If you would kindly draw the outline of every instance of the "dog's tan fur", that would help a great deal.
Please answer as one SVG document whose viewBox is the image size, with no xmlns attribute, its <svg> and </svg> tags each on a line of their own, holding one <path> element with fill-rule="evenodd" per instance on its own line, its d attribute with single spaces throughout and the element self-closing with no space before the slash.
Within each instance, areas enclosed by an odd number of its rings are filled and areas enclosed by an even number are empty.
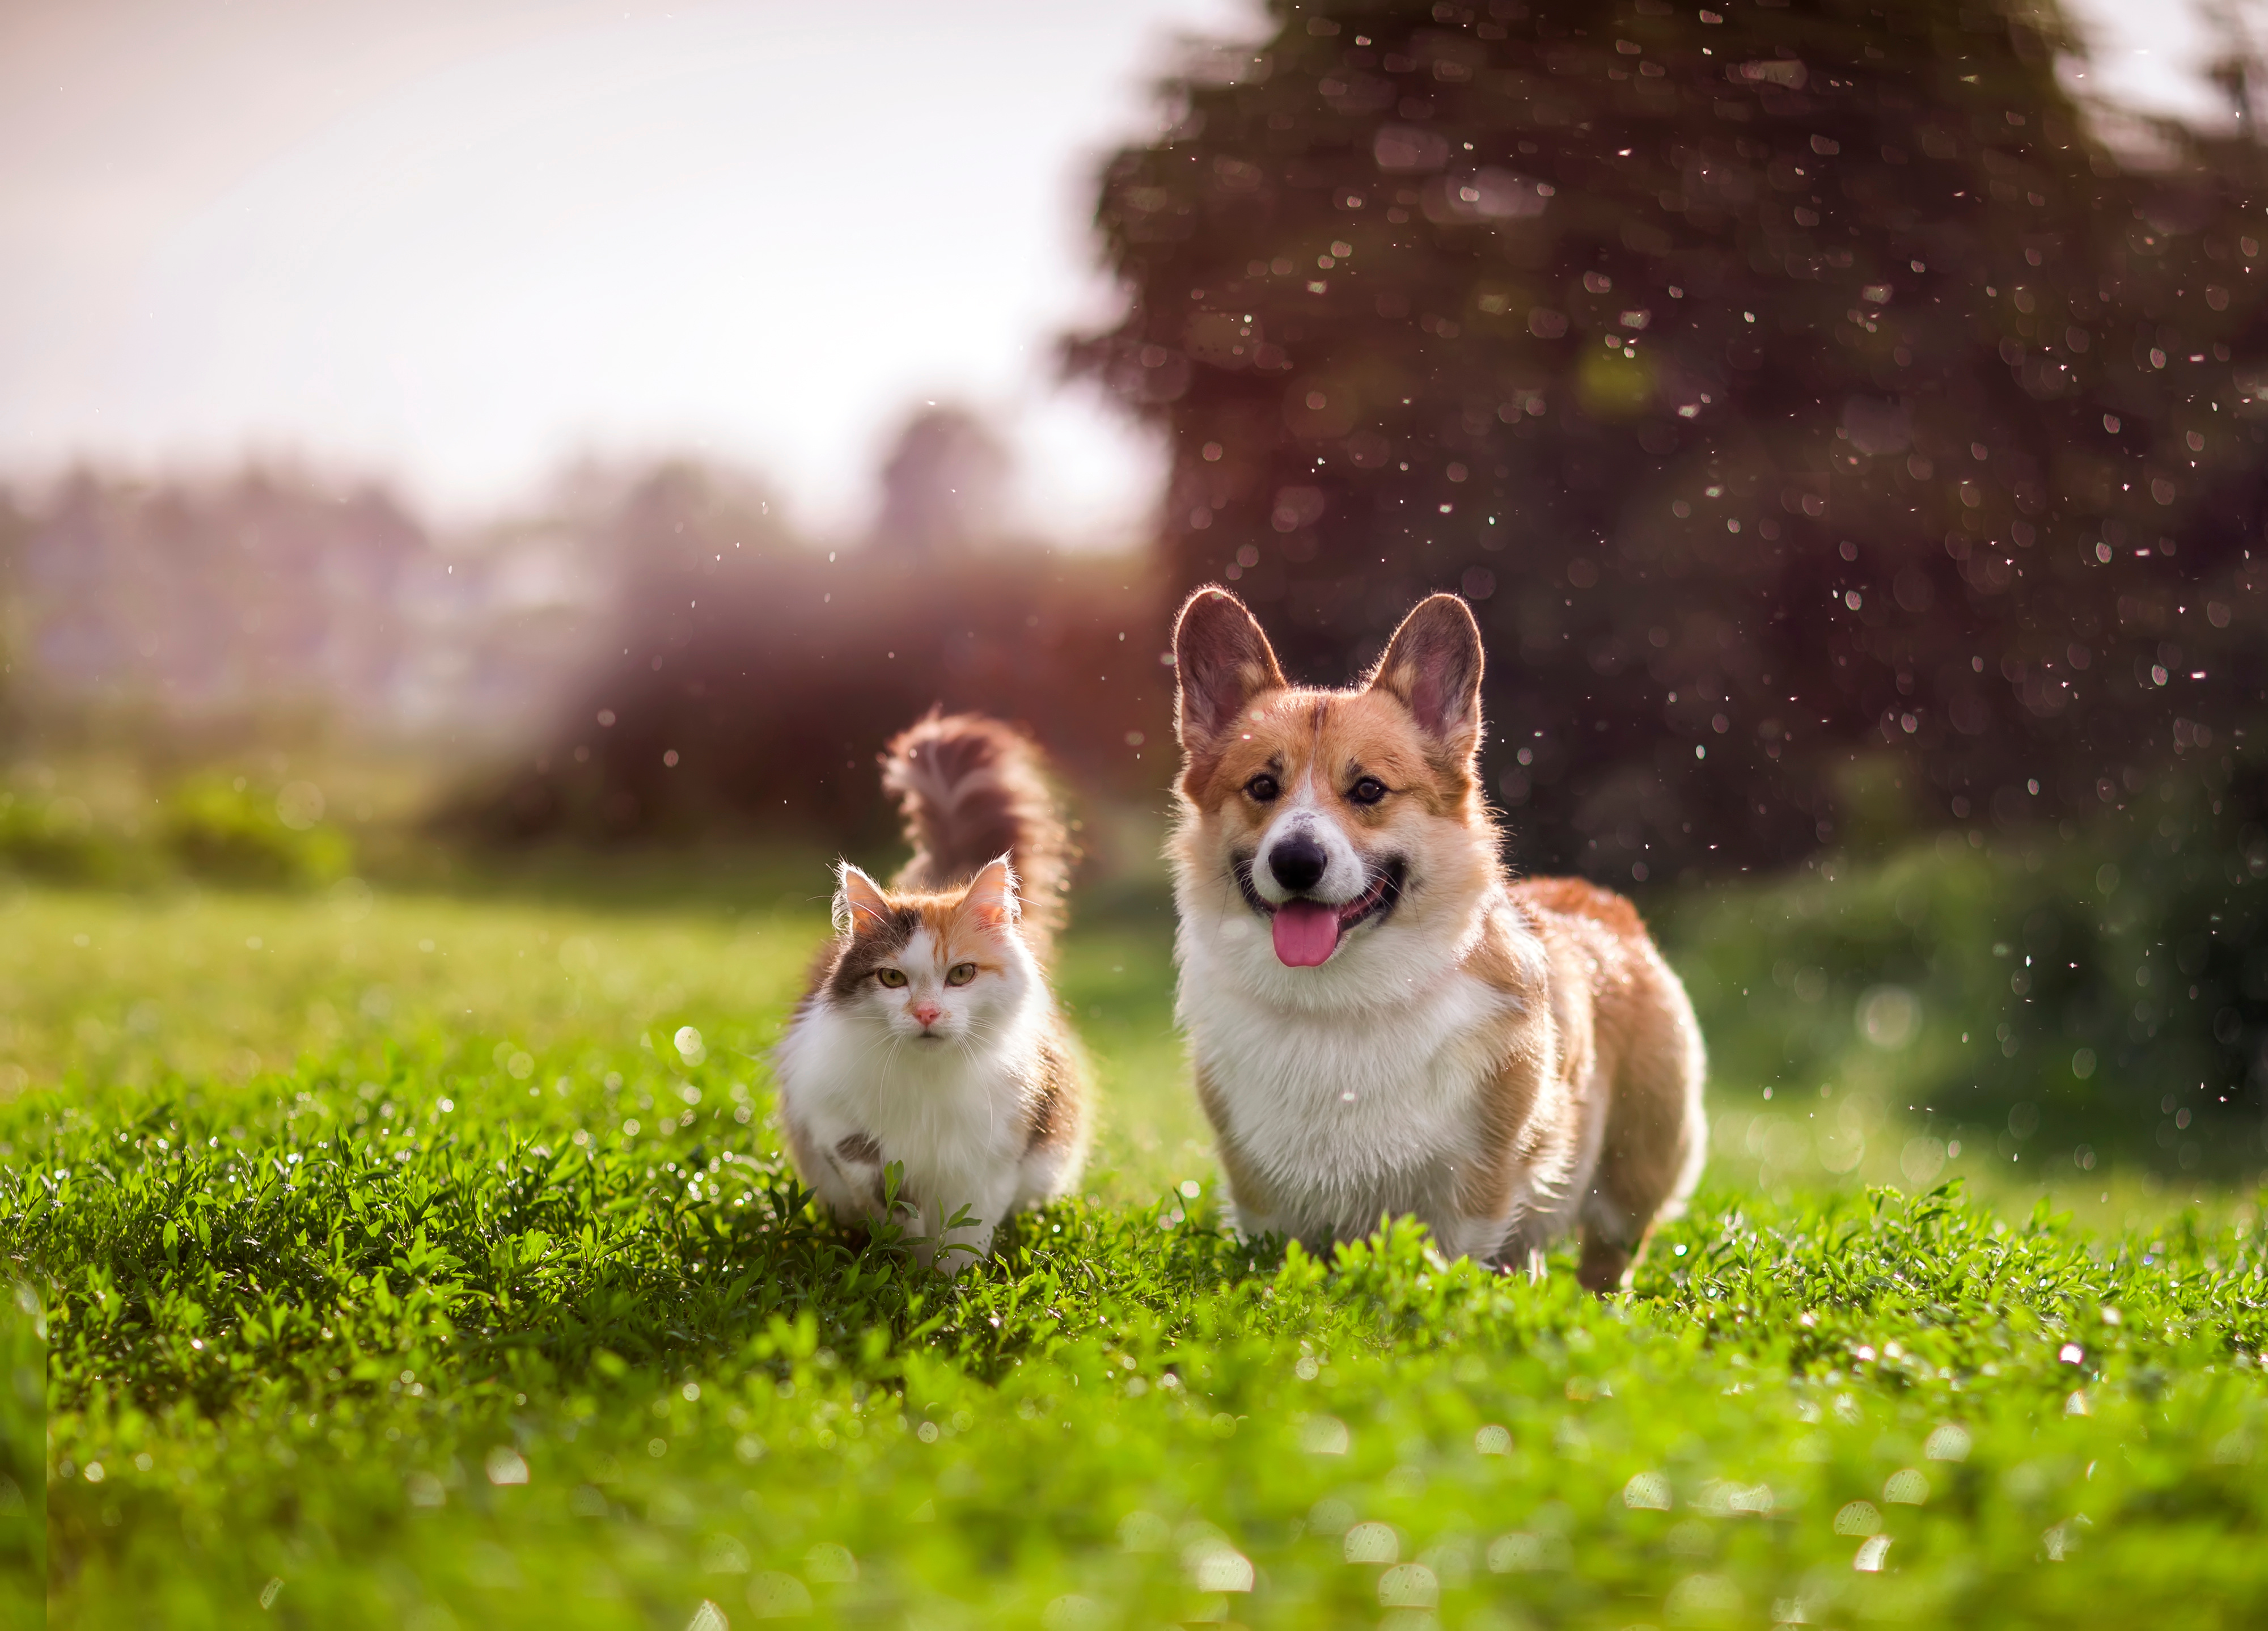
<svg viewBox="0 0 2268 1631">
<path fill-rule="evenodd" d="M 1595 1291 L 1624 1284 L 1654 1221 L 1679 1208 L 1697 1178 L 1704 1144 L 1701 1039 L 1686 996 L 1627 899 L 1576 879 L 1512 880 L 1476 777 L 1481 655 L 1478 630 L 1461 600 L 1436 595 L 1411 612 L 1366 684 L 1342 692 L 1289 686 L 1251 615 L 1224 590 L 1192 595 L 1175 629 L 1183 764 L 1173 856 L 1181 913 L 1182 1014 L 1192 1042 L 1197 1082 L 1244 1227 L 1322 1242 L 1369 1229 L 1384 1212 L 1416 1212 L 1449 1250 L 1534 1271 L 1544 1244 L 1578 1221 L 1585 1231 L 1579 1277 Z M 1376 920 L 1355 919 L 1322 966 L 1285 966 L 1256 948 L 1273 912 L 1251 886 L 1256 856 L 1292 809 L 1356 866 L 1402 868 L 1398 897 Z M 1368 804 L 1351 790 L 1366 777 L 1386 790 Z"/>
</svg>

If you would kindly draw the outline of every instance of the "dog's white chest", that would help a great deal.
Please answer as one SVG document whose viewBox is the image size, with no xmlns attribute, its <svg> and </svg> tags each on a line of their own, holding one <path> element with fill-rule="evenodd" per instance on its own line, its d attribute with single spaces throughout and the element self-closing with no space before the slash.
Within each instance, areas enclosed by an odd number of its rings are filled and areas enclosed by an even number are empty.
<svg viewBox="0 0 2268 1631">
<path fill-rule="evenodd" d="M 1461 1167 L 1479 1156 L 1478 1097 L 1498 1063 L 1508 998 L 1466 974 L 1452 973 L 1409 1002 L 1343 1014 L 1278 1008 L 1211 977 L 1201 958 L 1184 964 L 1180 1007 L 1197 1059 L 1245 1162 L 1262 1174 L 1281 1224 L 1297 1229 L 1366 1230 L 1386 1209 L 1441 1219 Z"/>
</svg>

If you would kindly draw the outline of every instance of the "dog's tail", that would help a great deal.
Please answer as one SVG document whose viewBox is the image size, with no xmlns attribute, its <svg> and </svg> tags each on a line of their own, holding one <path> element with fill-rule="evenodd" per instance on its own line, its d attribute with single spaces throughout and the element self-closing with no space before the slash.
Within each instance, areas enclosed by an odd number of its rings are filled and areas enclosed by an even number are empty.
<svg viewBox="0 0 2268 1631">
<path fill-rule="evenodd" d="M 895 882 L 898 888 L 927 891 L 958 889 L 989 862 L 1006 854 L 1018 877 L 1023 938 L 1044 962 L 1062 920 L 1073 846 L 1040 749 L 1023 734 L 997 720 L 969 713 L 948 715 L 934 711 L 892 740 L 882 757 L 884 790 L 897 797 L 913 854 Z"/>
</svg>

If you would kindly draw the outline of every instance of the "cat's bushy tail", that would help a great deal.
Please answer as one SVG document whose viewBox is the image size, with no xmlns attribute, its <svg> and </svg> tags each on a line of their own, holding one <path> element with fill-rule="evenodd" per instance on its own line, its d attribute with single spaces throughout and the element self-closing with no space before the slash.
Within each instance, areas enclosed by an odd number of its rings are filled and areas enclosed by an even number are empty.
<svg viewBox="0 0 2268 1631">
<path fill-rule="evenodd" d="M 1038 746 L 998 720 L 969 713 L 946 715 L 935 710 L 891 741 L 882 758 L 882 786 L 899 799 L 905 834 L 915 853 L 896 878 L 896 888 L 930 891 L 955 889 L 998 856 L 1008 855 L 1019 880 L 1024 939 L 1043 960 L 1062 922 L 1073 846 Z"/>
</svg>

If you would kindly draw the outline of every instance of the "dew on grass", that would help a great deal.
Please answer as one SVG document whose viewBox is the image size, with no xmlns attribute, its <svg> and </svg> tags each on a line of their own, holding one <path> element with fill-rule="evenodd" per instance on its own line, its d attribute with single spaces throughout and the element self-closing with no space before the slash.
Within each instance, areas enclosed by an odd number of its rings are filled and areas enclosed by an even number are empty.
<svg viewBox="0 0 2268 1631">
<path fill-rule="evenodd" d="M 767 1619 L 808 1617 L 814 1611 L 814 1598 L 805 1582 L 790 1574 L 769 1570 L 757 1573 L 751 1580 L 746 1598 L 755 1618 Z"/>
<path fill-rule="evenodd" d="M 1859 1000 L 1857 1009 L 1858 1028 L 1867 1041 L 1880 1049 L 1893 1052 L 1904 1048 L 1918 1030 L 1921 1020 L 1920 1004 L 1912 992 L 1904 986 L 1882 985 L 1870 988 Z"/>
<path fill-rule="evenodd" d="M 1400 1538 L 1393 1527 L 1381 1522 L 1369 1521 L 1354 1524 L 1345 1531 L 1343 1541 L 1343 1557 L 1349 1564 L 1393 1564 L 1398 1560 L 1400 1554 Z"/>
<path fill-rule="evenodd" d="M 1906 1468 L 1892 1473 L 1883 1487 L 1882 1500 L 1885 1504 L 1920 1505 L 1926 1502 L 1930 1489 L 1926 1477 L 1918 1469 Z"/>
<path fill-rule="evenodd" d="M 1866 1133 L 1852 1105 L 1846 1103 L 1837 1108 L 1833 1118 L 1820 1125 L 1814 1137 L 1820 1165 L 1830 1173 L 1843 1174 L 1854 1170 L 1864 1158 L 1867 1147 Z"/>
<path fill-rule="evenodd" d="M 1392 1609 L 1432 1609 L 1439 1605 L 1440 1583 L 1433 1571 L 1423 1564 L 1414 1562 L 1389 1567 L 1381 1575 L 1378 1585 L 1378 1599 L 1381 1606 Z"/>
<path fill-rule="evenodd" d="M 1491 1542 L 1484 1557 L 1489 1570 L 1501 1574 L 1566 1569 L 1572 1561 L 1571 1550 L 1565 1538 L 1555 1534 L 1513 1531 Z"/>
<path fill-rule="evenodd" d="M 1343 1456 L 1348 1452 L 1350 1443 L 1349 1430 L 1344 1422 L 1330 1415 L 1317 1415 L 1310 1418 L 1302 1427 L 1300 1434 L 1301 1448 L 1309 1454 Z"/>
<path fill-rule="evenodd" d="M 1642 1472 L 1632 1476 L 1624 1486 L 1622 1494 L 1623 1504 L 1632 1509 L 1669 1510 L 1672 1504 L 1671 1488 L 1667 1478 L 1656 1472 Z"/>
<path fill-rule="evenodd" d="M 1181 1549 L 1182 1564 L 1192 1588 L 1201 1593 L 1248 1592 L 1253 1590 L 1257 1574 L 1252 1562 L 1218 1531 L 1207 1525 L 1184 1524 L 1184 1535 L 1194 1527 L 1204 1531 L 1185 1539 Z"/>
<path fill-rule="evenodd" d="M 1694 1509 L 1711 1517 L 1746 1516 L 1769 1517 L 1775 1509 L 1774 1493 L 1768 1484 L 1744 1485 L 1734 1480 L 1711 1480 L 1703 1484 L 1692 1501 Z"/>
<path fill-rule="evenodd" d="M 1512 1436 L 1508 1430 L 1501 1425 L 1491 1424 L 1480 1428 L 1475 1434 L 1475 1449 L 1480 1455 L 1507 1456 L 1512 1450 Z"/>
<path fill-rule="evenodd" d="M 517 1451 L 509 1447 L 499 1446 L 490 1450 L 485 1458 L 485 1471 L 490 1482 L 496 1486 L 525 1485 L 529 1482 L 529 1471 L 526 1462 Z"/>
<path fill-rule="evenodd" d="M 1834 1532 L 1841 1536 L 1871 1537 L 1878 1534 L 1883 1525 L 1880 1511 L 1871 1502 L 1860 1500 L 1848 1502 L 1837 1511 L 1833 1521 Z"/>
<path fill-rule="evenodd" d="M 1920 1134 L 1908 1140 L 1900 1153 L 1900 1170 L 1909 1183 L 1918 1188 L 1926 1188 L 1934 1181 L 1942 1170 L 1947 1159 L 1947 1147 L 1943 1141 L 1927 1134 Z"/>
<path fill-rule="evenodd" d="M 747 1574 L 750 1568 L 750 1559 L 745 1545 L 739 1539 L 727 1534 L 718 1533 L 708 1536 L 703 1542 L 700 1554 L 701 1572 L 711 1574 Z"/>
</svg>

